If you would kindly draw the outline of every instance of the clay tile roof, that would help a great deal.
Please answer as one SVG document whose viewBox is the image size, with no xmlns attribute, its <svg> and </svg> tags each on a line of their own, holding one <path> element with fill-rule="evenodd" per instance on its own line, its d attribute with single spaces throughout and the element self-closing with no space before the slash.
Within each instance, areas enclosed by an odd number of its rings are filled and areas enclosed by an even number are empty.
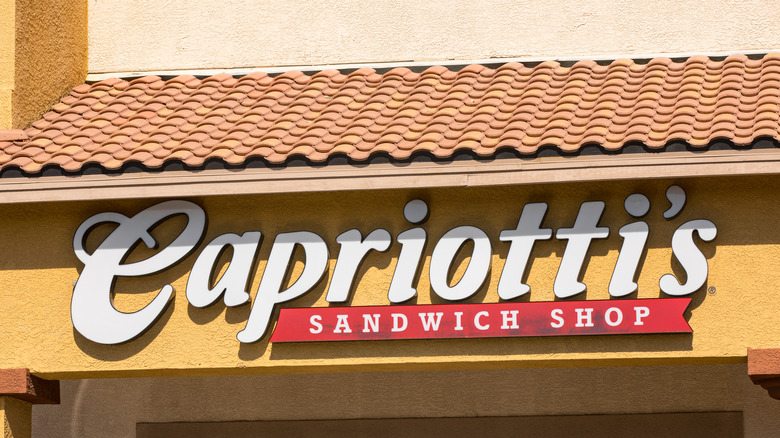
<svg viewBox="0 0 780 438">
<path fill-rule="evenodd" d="M 274 78 L 260 72 L 237 78 L 224 74 L 201 79 L 186 75 L 164 80 L 156 75 L 131 80 L 112 79 L 78 86 L 26 131 L 0 131 L 0 170 L 15 166 L 28 174 L 39 174 L 47 165 L 78 173 L 88 163 L 115 170 L 133 161 L 151 169 L 177 159 L 190 167 L 200 167 L 213 158 L 237 166 L 254 157 L 280 165 L 295 157 L 321 163 L 338 154 L 359 162 L 381 153 L 402 161 L 419 152 L 446 159 L 463 150 L 485 157 L 507 148 L 521 154 L 535 154 L 544 146 L 575 154 L 587 145 L 597 145 L 608 151 L 620 151 L 628 142 L 638 142 L 654 150 L 677 140 L 698 149 L 718 139 L 745 146 L 760 137 L 780 140 L 780 54 L 770 54 L 755 61 L 738 54 L 718 62 L 699 55 L 680 63 L 661 57 L 642 64 L 623 59 L 604 66 L 585 60 L 568 67 L 547 61 L 530 68 L 513 62 L 494 69 L 474 64 L 455 72 L 439 65 L 418 73 L 399 67 L 382 74 L 363 68 L 346 75 L 331 69 L 311 75 L 290 71 Z"/>
</svg>

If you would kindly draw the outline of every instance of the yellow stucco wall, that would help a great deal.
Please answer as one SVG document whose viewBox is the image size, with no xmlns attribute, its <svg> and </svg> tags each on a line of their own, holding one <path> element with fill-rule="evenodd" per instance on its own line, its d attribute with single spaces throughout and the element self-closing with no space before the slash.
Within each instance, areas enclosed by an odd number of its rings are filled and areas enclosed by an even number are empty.
<svg viewBox="0 0 780 438">
<path fill-rule="evenodd" d="M 83 82 L 87 72 L 88 33 L 87 18 L 87 0 L 42 1 L 26 0 L 4 1 L 0 12 L 0 129 L 24 128 L 34 121 L 72 87 Z"/>
<path fill-rule="evenodd" d="M 0 129 L 12 127 L 12 94 L 14 81 L 15 51 L 15 1 L 5 1 L 0 4 Z"/>
<path fill-rule="evenodd" d="M 3 438 L 31 438 L 32 411 L 30 403 L 17 399 L 9 397 L 0 397 L 0 429 L 3 434 Z"/>
<path fill-rule="evenodd" d="M 592 243 L 583 278 L 589 291 L 573 299 L 608 299 L 607 287 L 622 240 L 616 229 L 633 220 L 623 209 L 623 199 L 633 192 L 648 196 L 653 206 L 645 219 L 651 227 L 648 249 L 639 280 L 639 298 L 659 298 L 658 279 L 664 274 L 681 272 L 669 249 L 673 230 L 688 220 L 705 218 L 718 225 L 717 240 L 698 244 L 709 261 L 708 291 L 696 291 L 686 314 L 694 334 L 684 334 L 416 341 L 374 341 L 339 343 L 268 344 L 267 338 L 255 344 L 240 344 L 234 337 L 246 324 L 250 306 L 227 309 L 220 303 L 201 310 L 188 305 L 184 294 L 187 274 L 202 246 L 175 268 L 140 279 L 121 278 L 117 281 L 115 303 L 118 310 L 133 311 L 147 304 L 163 284 L 171 282 L 176 290 L 174 302 L 155 325 L 139 338 L 121 345 L 107 346 L 92 343 L 72 329 L 69 306 L 73 287 L 82 266 L 72 251 L 72 237 L 79 224 L 93 214 L 110 211 L 131 215 L 155 203 L 150 200 L 0 206 L 0 301 L 4 305 L 0 324 L 0 368 L 27 367 L 42 376 L 53 378 L 88 376 L 171 375 L 210 373 L 293 372 L 324 370 L 434 369 L 625 364 L 744 362 L 747 348 L 780 347 L 780 314 L 776 310 L 780 294 L 777 262 L 780 258 L 780 227 L 775 226 L 780 209 L 773 196 L 780 190 L 780 178 L 768 176 L 678 180 L 632 181 L 481 188 L 380 191 L 196 198 L 209 216 L 206 242 L 223 233 L 259 230 L 265 234 L 252 291 L 256 289 L 276 233 L 305 230 L 316 232 L 328 242 L 332 267 L 325 280 L 304 296 L 285 305 L 292 307 L 325 306 L 324 295 L 338 251 L 335 236 L 354 227 L 365 234 L 382 226 L 394 236 L 412 226 L 401 216 L 404 203 L 418 197 L 427 200 L 432 212 L 424 227 L 430 238 L 418 287 L 417 305 L 433 302 L 428 281 L 428 263 L 434 244 L 444 232 L 458 225 L 479 225 L 491 238 L 494 253 L 489 285 L 466 302 L 499 302 L 496 288 L 509 245 L 496 239 L 501 230 L 514 228 L 525 202 L 548 202 L 549 210 L 544 225 L 555 230 L 572 225 L 582 201 L 605 200 L 606 209 L 600 224 L 611 228 L 610 238 Z M 399 246 L 396 242 L 386 254 L 371 253 L 360 271 L 362 277 L 350 305 L 384 305 Z M 553 301 L 552 285 L 566 242 L 554 239 L 536 244 L 528 277 L 531 301 Z M 667 222 L 661 215 L 668 205 L 663 193 L 674 182 L 685 188 L 689 201 L 680 216 Z M 172 219 L 154 232 L 170 241 L 178 222 Z M 92 249 L 111 228 L 104 225 L 87 242 Z M 151 253 L 141 251 L 133 257 L 146 257 Z"/>
</svg>

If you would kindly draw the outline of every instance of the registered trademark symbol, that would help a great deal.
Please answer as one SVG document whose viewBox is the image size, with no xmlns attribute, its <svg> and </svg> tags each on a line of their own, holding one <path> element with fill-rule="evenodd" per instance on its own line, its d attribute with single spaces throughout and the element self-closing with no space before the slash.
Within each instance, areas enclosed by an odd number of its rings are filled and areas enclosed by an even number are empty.
<svg viewBox="0 0 780 438">
<path fill-rule="evenodd" d="M 713 286 L 709 286 L 707 290 L 708 294 L 713 295 L 716 293 L 716 288 Z"/>
</svg>

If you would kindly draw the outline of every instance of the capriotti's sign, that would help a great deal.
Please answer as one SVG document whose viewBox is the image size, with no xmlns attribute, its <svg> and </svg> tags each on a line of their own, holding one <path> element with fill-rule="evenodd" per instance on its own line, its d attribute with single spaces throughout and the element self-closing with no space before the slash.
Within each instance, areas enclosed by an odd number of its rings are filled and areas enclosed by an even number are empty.
<svg viewBox="0 0 780 438">
<path fill-rule="evenodd" d="M 402 215 L 412 226 L 394 237 L 385 229 L 374 229 L 366 235 L 354 228 L 336 236 L 339 249 L 325 298 L 328 303 L 346 303 L 360 265 L 371 251 L 386 252 L 393 244 L 401 247 L 387 294 L 390 306 L 282 309 L 271 342 L 572 335 L 636 333 L 675 333 L 692 331 L 682 315 L 691 298 L 626 299 L 598 301 L 510 302 L 530 292 L 530 286 L 522 282 L 536 241 L 555 238 L 567 242 L 552 288 L 556 298 L 567 299 L 586 291 L 586 285 L 578 280 L 592 240 L 607 238 L 612 230 L 598 225 L 606 205 L 601 201 L 582 202 L 573 225 L 554 230 L 542 226 L 549 206 L 545 203 L 525 203 L 515 228 L 490 236 L 477 226 L 465 225 L 454 227 L 432 243 L 423 225 L 429 216 L 428 204 L 416 198 L 405 205 Z M 113 306 L 113 284 L 118 277 L 145 276 L 168 269 L 197 248 L 206 231 L 206 212 L 190 201 L 172 200 L 154 205 L 131 217 L 111 212 L 97 214 L 84 221 L 76 231 L 73 246 L 84 267 L 73 290 L 71 313 L 74 328 L 89 340 L 103 344 L 118 344 L 134 339 L 156 322 L 175 295 L 172 287 L 166 284 L 151 302 L 139 311 L 124 314 Z M 324 276 L 328 267 L 329 253 L 325 238 L 309 230 L 276 234 L 257 292 L 251 300 L 247 288 L 261 242 L 262 231 L 235 230 L 243 234 L 226 233 L 215 238 L 201 250 L 189 273 L 185 298 L 196 308 L 211 306 L 221 299 L 228 308 L 253 302 L 245 328 L 236 335 L 241 343 L 254 343 L 266 335 L 276 306 L 307 294 Z M 694 239 L 694 234 L 707 243 L 716 237 L 716 227 L 710 220 L 698 219 L 680 224 L 671 236 L 671 250 L 685 272 L 684 283 L 670 273 L 659 277 L 659 289 L 671 297 L 686 297 L 701 288 L 707 280 L 708 262 Z M 495 238 L 509 249 L 497 288 L 501 303 L 402 305 L 417 294 L 415 282 L 426 244 L 432 245 L 429 274 L 432 292 L 445 301 L 457 302 L 472 297 L 484 284 L 489 274 Z M 649 234 L 649 224 L 638 219 L 617 229 L 623 240 L 608 288 L 611 297 L 624 297 L 638 290 L 635 282 Z M 137 243 L 153 248 L 158 245 L 150 230 L 168 218 L 185 214 L 187 224 L 170 244 L 144 260 L 125 263 L 127 257 Z M 448 281 L 449 271 L 463 245 L 470 242 L 474 245 L 464 274 L 454 285 Z M 637 219 L 647 214 L 651 202 L 642 194 L 630 194 L 623 203 L 627 213 Z M 92 229 L 107 222 L 118 225 L 91 253 L 85 249 L 85 241 Z M 685 203 L 685 191 L 673 185 L 665 193 L 672 205 L 663 215 L 669 221 L 679 214 Z M 304 268 L 294 283 L 285 288 L 285 276 L 298 246 L 304 255 Z M 215 285 L 209 279 L 224 249 L 233 248 L 231 261 Z"/>
</svg>

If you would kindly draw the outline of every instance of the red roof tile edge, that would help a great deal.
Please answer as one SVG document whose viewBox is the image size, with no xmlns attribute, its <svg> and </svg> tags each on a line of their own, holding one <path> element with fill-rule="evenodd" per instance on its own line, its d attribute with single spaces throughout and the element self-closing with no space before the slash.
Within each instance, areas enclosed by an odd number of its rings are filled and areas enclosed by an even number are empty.
<svg viewBox="0 0 780 438">
<path fill-rule="evenodd" d="M 528 67 L 513 62 L 494 69 L 474 64 L 457 71 L 434 66 L 418 74 L 400 67 L 381 74 L 367 68 L 344 74 L 330 69 L 311 75 L 292 71 L 273 77 L 260 72 L 237 78 L 224 74 L 201 79 L 186 75 L 165 80 L 153 75 L 128 82 L 117 78 L 78 86 L 25 132 L 28 139 L 0 140 L 0 170 L 19 169 L 27 175 L 38 175 L 51 167 L 75 174 L 89 167 L 118 172 L 134 163 L 145 169 L 160 169 L 169 163 L 181 163 L 188 168 L 201 168 L 214 160 L 238 168 L 257 159 L 268 165 L 284 165 L 300 157 L 308 163 L 329 163 L 335 156 L 362 163 L 380 155 L 404 162 L 422 154 L 445 161 L 463 153 L 486 158 L 508 149 L 519 156 L 534 156 L 547 147 L 565 154 L 576 154 L 592 144 L 611 154 L 623 151 L 627 144 L 640 144 L 650 150 L 661 150 L 672 142 L 681 142 L 692 148 L 708 148 L 715 140 L 746 147 L 758 139 L 780 140 L 780 54 L 774 53 L 755 60 L 739 54 L 717 61 L 698 55 L 681 62 L 659 57 L 641 65 L 629 60 L 617 60 L 606 66 L 584 60 L 566 68 L 552 61 Z"/>
</svg>

